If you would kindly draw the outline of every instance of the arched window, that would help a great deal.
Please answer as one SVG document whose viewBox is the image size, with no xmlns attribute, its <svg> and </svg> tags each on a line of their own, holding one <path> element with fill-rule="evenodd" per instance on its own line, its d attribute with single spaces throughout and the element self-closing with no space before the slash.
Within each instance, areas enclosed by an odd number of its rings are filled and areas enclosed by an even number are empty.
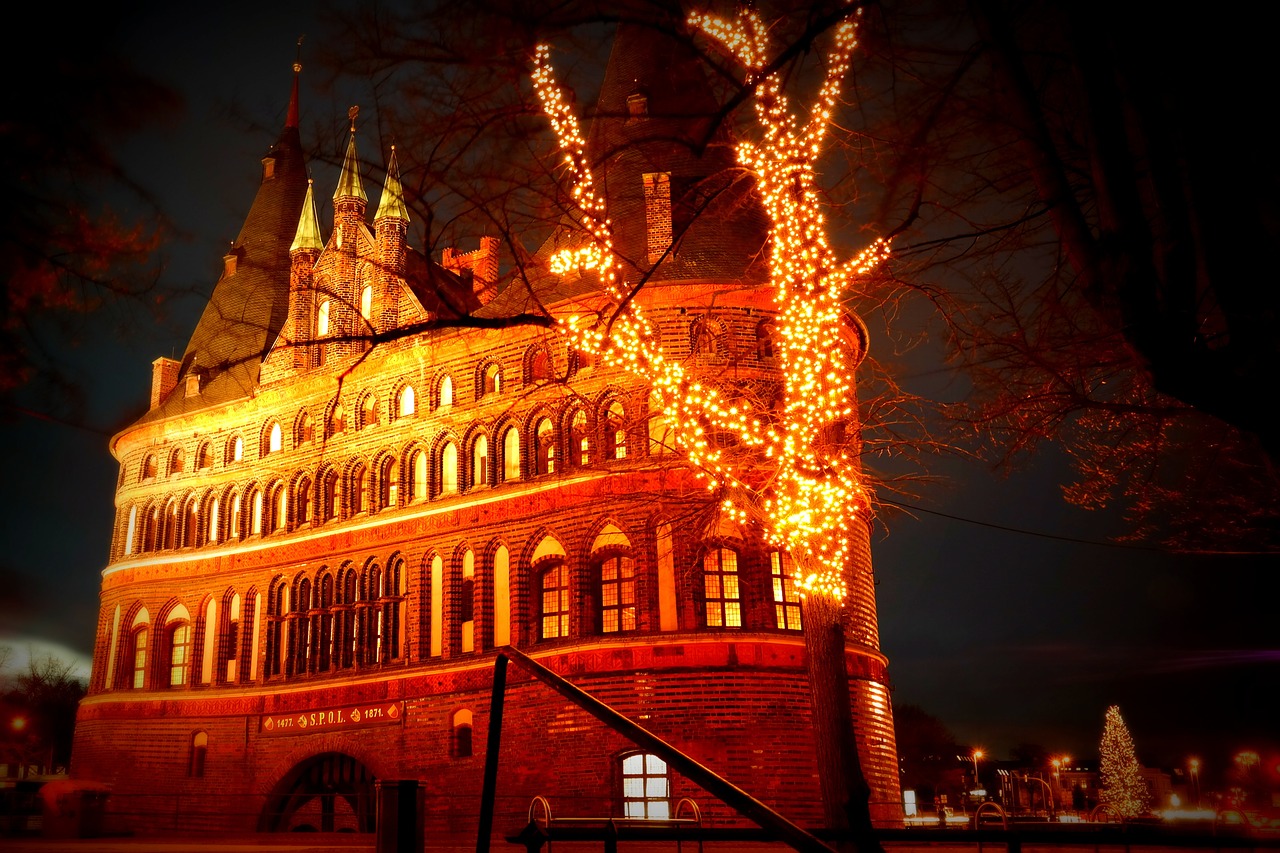
<svg viewBox="0 0 1280 853">
<path fill-rule="evenodd" d="M 241 640 L 240 630 L 241 622 L 241 597 L 237 592 L 223 597 L 223 619 L 217 651 L 219 663 L 217 667 L 217 677 L 220 683 L 235 683 L 240 675 L 238 669 Z"/>
<path fill-rule="evenodd" d="M 400 659 L 402 652 L 402 632 L 404 625 L 405 607 L 403 583 L 404 579 L 404 565 L 402 559 L 396 558 L 389 563 L 383 581 L 382 598 L 380 604 L 382 627 L 382 640 L 379 653 L 382 663 Z"/>
<path fill-rule="evenodd" d="M 195 464 L 197 470 L 204 470 L 212 466 L 212 455 L 209 444 L 207 442 L 199 445 L 196 453 Z"/>
<path fill-rule="evenodd" d="M 285 619 L 288 608 L 287 599 L 289 588 L 282 580 L 277 580 L 270 589 L 267 597 L 266 650 L 264 669 L 267 677 L 280 676 L 283 670 L 284 636 Z"/>
<path fill-rule="evenodd" d="M 294 502 L 297 525 L 300 527 L 311 523 L 313 517 L 312 512 L 312 483 L 309 478 L 304 476 L 298 482 L 295 487 L 295 497 Z"/>
<path fill-rule="evenodd" d="M 360 313 L 363 320 L 367 323 L 372 323 L 373 305 L 373 289 L 371 284 L 367 284 L 361 289 L 360 298 Z"/>
<path fill-rule="evenodd" d="M 262 534 L 264 527 L 263 523 L 264 511 L 264 495 L 261 489 L 254 488 L 250 502 L 251 514 L 250 534 L 257 536 Z"/>
<path fill-rule="evenodd" d="M 242 499 L 241 495 L 234 491 L 228 498 L 229 509 L 228 526 L 228 538 L 234 540 L 243 538 Z"/>
<path fill-rule="evenodd" d="M 623 817 L 657 820 L 664 820 L 670 818 L 669 785 L 667 763 L 656 755 L 644 753 L 634 753 L 621 758 L 621 770 L 623 809 Z"/>
<path fill-rule="evenodd" d="M 757 324 L 755 332 L 756 336 L 756 357 L 759 362 L 771 363 L 775 357 L 774 341 L 775 325 L 772 320 L 765 320 Z"/>
<path fill-rule="evenodd" d="M 365 512 L 367 508 L 368 474 L 367 468 L 363 465 L 359 465 L 351 472 L 350 479 L 351 490 L 350 495 L 350 508 L 351 514 L 357 514 Z"/>
<path fill-rule="evenodd" d="M 581 409 L 575 412 L 571 421 L 569 447 L 571 465 L 586 466 L 590 464 L 590 455 L 591 445 L 588 422 L 586 412 Z"/>
<path fill-rule="evenodd" d="M 598 566 L 599 612 L 599 630 L 603 633 L 634 631 L 637 627 L 637 616 L 634 560 L 628 556 L 616 555 L 605 558 Z"/>
<path fill-rule="evenodd" d="M 378 477 L 379 483 L 379 509 L 392 508 L 398 506 L 399 467 L 395 458 L 387 457 L 382 461 Z"/>
<path fill-rule="evenodd" d="M 473 755 L 472 735 L 473 731 L 473 716 L 471 711 L 467 709 L 460 709 L 452 715 L 451 738 L 451 753 L 454 758 L 467 758 Z"/>
<path fill-rule="evenodd" d="M 795 589 L 794 570 L 790 556 L 781 552 L 775 551 L 770 553 L 773 596 L 775 611 L 776 628 L 787 630 L 801 630 L 801 608 L 799 592 Z"/>
<path fill-rule="evenodd" d="M 406 385 L 401 391 L 399 395 L 397 417 L 406 417 L 415 414 L 416 401 L 415 392 L 412 386 Z"/>
<path fill-rule="evenodd" d="M 330 331 L 330 320 L 331 304 L 329 299 L 322 299 L 317 307 L 316 318 L 316 337 L 321 338 L 326 337 Z"/>
<path fill-rule="evenodd" d="M 727 548 L 717 547 L 707 551 L 703 559 L 705 622 L 707 627 L 741 627 L 741 604 L 736 552 Z"/>
<path fill-rule="evenodd" d="M 134 628 L 130 639 L 132 672 L 130 682 L 133 689 L 144 689 L 146 682 L 146 670 L 148 637 L 149 633 L 147 624 L 143 624 Z"/>
<path fill-rule="evenodd" d="M 502 391 L 502 378 L 501 371 L 498 365 L 491 363 L 484 368 L 482 380 L 481 396 L 486 396 L 492 394 L 500 394 Z"/>
<path fill-rule="evenodd" d="M 124 555 L 130 555 L 134 553 L 134 546 L 137 529 L 137 506 L 130 507 L 128 518 L 124 549 Z"/>
<path fill-rule="evenodd" d="M 180 521 L 179 510 L 176 501 L 171 500 L 166 506 L 163 525 L 161 548 L 171 551 L 177 547 L 178 539 L 178 530 Z"/>
<path fill-rule="evenodd" d="M 317 508 L 321 521 L 327 522 L 340 517 L 340 499 L 339 478 L 337 472 L 332 469 L 327 469 L 321 477 L 320 482 L 320 491 Z"/>
<path fill-rule="evenodd" d="M 425 500 L 428 492 L 427 485 L 427 457 L 425 452 L 421 450 L 416 450 L 411 453 L 409 464 L 411 475 L 409 500 L 415 502 Z"/>
<path fill-rule="evenodd" d="M 472 445 L 472 486 L 488 485 L 489 472 L 487 439 L 485 435 L 478 435 Z"/>
<path fill-rule="evenodd" d="M 273 422 L 268 430 L 267 451 L 268 454 L 278 452 L 282 449 L 282 431 L 278 422 Z"/>
<path fill-rule="evenodd" d="M 375 395 L 370 394 L 364 398 L 361 409 L 361 419 L 360 428 L 365 428 L 377 425 L 379 421 L 378 402 Z"/>
<path fill-rule="evenodd" d="M 538 423 L 535 431 L 537 448 L 535 461 L 537 474 L 549 474 L 555 472 L 555 458 L 556 454 L 554 426 L 549 418 L 542 418 Z"/>
<path fill-rule="evenodd" d="M 454 402 L 453 382 L 451 376 L 445 375 L 440 382 L 439 391 L 439 406 L 443 407 L 452 406 Z"/>
<path fill-rule="evenodd" d="M 335 626 L 336 651 L 335 658 L 337 665 L 342 668 L 349 668 L 355 665 L 356 656 L 356 623 L 355 606 L 358 600 L 358 576 L 354 568 L 346 568 L 341 572 L 336 601 Z"/>
<path fill-rule="evenodd" d="M 240 436 L 236 436 L 231 439 L 229 446 L 229 461 L 235 463 L 242 462 L 244 450 L 243 440 Z"/>
<path fill-rule="evenodd" d="M 298 419 L 295 440 L 295 444 L 302 445 L 311 443 L 314 439 L 315 428 L 313 420 L 308 412 L 303 411 Z"/>
<path fill-rule="evenodd" d="M 181 542 L 181 547 L 196 547 L 203 544 L 201 540 L 200 509 L 199 501 L 194 497 L 190 497 L 187 502 L 183 515 Z"/>
<path fill-rule="evenodd" d="M 691 325 L 690 330 L 691 352 L 696 355 L 715 355 L 717 351 L 717 343 L 712 325 L 702 318 L 697 318 Z"/>
<path fill-rule="evenodd" d="M 562 561 L 557 561 L 539 573 L 539 639 L 551 639 L 567 637 L 569 630 L 569 574 L 567 565 Z"/>
<path fill-rule="evenodd" d="M 447 442 L 441 450 L 441 494 L 454 494 L 458 492 L 458 457 L 456 445 L 452 442 Z"/>
<path fill-rule="evenodd" d="M 614 401 L 608 406 L 605 428 L 606 455 L 608 459 L 617 460 L 627 458 L 627 436 L 625 422 L 625 412 L 620 402 Z"/>
<path fill-rule="evenodd" d="M 650 455 L 659 455 L 672 452 L 674 448 L 671 421 L 663 407 L 657 393 L 652 393 L 649 399 L 648 416 L 649 450 Z"/>
<path fill-rule="evenodd" d="M 512 426 L 505 431 L 503 439 L 503 476 L 504 482 L 517 481 L 521 476 L 520 451 L 520 438 L 518 429 Z"/>
<path fill-rule="evenodd" d="M 308 613 L 312 605 L 312 590 L 310 580 L 303 575 L 295 580 L 292 592 L 290 612 L 287 620 L 288 634 L 288 646 L 286 654 L 286 676 L 302 675 L 308 673 L 311 633 L 311 624 Z"/>
<path fill-rule="evenodd" d="M 343 433 L 346 425 L 344 409 L 340 403 L 334 405 L 329 414 L 327 425 L 327 434 L 331 437 Z"/>
<path fill-rule="evenodd" d="M 141 478 L 144 482 L 155 478 L 157 474 L 157 457 L 152 453 L 145 458 L 141 470 Z"/>
<path fill-rule="evenodd" d="M 288 491 L 282 484 L 276 484 L 272 489 L 270 528 L 273 532 L 282 532 L 286 530 L 288 517 Z"/>
<path fill-rule="evenodd" d="M 168 635 L 169 657 L 169 673 L 168 686 L 173 687 L 181 687 L 186 685 L 189 677 L 192 631 L 190 623 L 186 620 L 171 623 L 165 627 Z"/>
<path fill-rule="evenodd" d="M 317 581 L 317 612 L 312 616 L 313 624 L 312 629 L 314 646 L 312 653 L 315 672 L 328 672 L 332 663 L 333 635 L 334 630 L 333 613 L 335 589 L 333 576 L 329 571 L 324 571 Z"/>
<path fill-rule="evenodd" d="M 204 777 L 204 772 L 208 741 L 208 734 L 202 731 L 194 734 L 192 738 L 187 776 L 195 778 Z"/>
<path fill-rule="evenodd" d="M 170 475 L 183 473 L 184 469 L 185 459 L 184 451 L 181 447 L 177 447 L 172 451 L 169 461 L 169 473 Z"/>
<path fill-rule="evenodd" d="M 461 652 L 470 652 L 475 650 L 474 622 L 475 606 L 475 586 L 474 553 L 469 549 L 464 552 L 462 562 L 462 580 L 459 593 L 459 619 L 461 627 Z"/>
<path fill-rule="evenodd" d="M 215 496 L 211 500 L 209 504 L 209 509 L 207 517 L 206 537 L 208 542 L 215 543 L 221 541 L 220 515 L 221 509 L 221 503 L 219 498 Z"/>
<path fill-rule="evenodd" d="M 528 357 L 528 376 L 530 382 L 548 381 L 552 378 L 549 354 L 545 347 L 538 346 Z"/>
</svg>

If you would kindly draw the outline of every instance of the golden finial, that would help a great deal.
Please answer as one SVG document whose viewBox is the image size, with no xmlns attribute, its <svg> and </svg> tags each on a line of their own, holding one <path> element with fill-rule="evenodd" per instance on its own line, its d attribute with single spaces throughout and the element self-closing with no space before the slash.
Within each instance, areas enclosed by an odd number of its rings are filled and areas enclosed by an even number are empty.
<svg viewBox="0 0 1280 853">
<path fill-rule="evenodd" d="M 297 44 L 297 55 L 293 67 L 294 73 L 299 73 L 302 69 L 302 65 L 300 60 L 301 56 L 301 50 L 305 34 L 303 34 L 298 37 Z"/>
<path fill-rule="evenodd" d="M 349 108 L 348 115 L 351 122 L 350 129 L 353 134 L 356 130 L 355 122 L 359 112 L 359 108 L 358 105 Z"/>
</svg>

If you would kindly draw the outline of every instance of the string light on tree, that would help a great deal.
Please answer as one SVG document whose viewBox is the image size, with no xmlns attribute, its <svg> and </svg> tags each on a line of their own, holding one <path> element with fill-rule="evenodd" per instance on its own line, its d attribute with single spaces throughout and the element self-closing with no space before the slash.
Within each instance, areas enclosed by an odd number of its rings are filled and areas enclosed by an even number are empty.
<svg viewBox="0 0 1280 853">
<path fill-rule="evenodd" d="M 1151 801 L 1150 792 L 1141 774 L 1141 766 L 1137 759 L 1133 741 L 1120 713 L 1119 707 L 1113 705 L 1108 708 L 1105 715 L 1104 728 L 1100 749 L 1100 802 L 1113 809 L 1118 816 L 1125 818 L 1139 817 L 1147 813 Z"/>
</svg>

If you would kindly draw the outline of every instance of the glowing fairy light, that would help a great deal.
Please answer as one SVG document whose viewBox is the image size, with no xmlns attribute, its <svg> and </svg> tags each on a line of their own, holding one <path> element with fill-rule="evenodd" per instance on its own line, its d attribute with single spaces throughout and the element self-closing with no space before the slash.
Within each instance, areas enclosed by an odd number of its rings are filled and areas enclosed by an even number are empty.
<svg viewBox="0 0 1280 853">
<path fill-rule="evenodd" d="M 547 45 L 537 47 L 533 77 L 535 90 L 562 150 L 585 241 L 582 247 L 557 253 L 550 262 L 553 273 L 595 268 L 607 297 L 626 306 L 605 330 L 594 318 L 567 317 L 559 324 L 574 346 L 647 380 L 673 429 L 675 443 L 705 479 L 709 490 L 723 493 L 722 510 L 736 521 L 760 520 L 766 541 L 791 553 L 800 590 L 842 600 L 847 592 L 850 530 L 870 504 L 856 462 L 832 436 L 856 416 L 852 357 L 842 337 L 845 313 L 841 300 L 852 283 L 888 257 L 888 243 L 880 239 L 853 259 L 840 263 L 828 242 L 814 171 L 855 43 L 856 23 L 849 18 L 834 28 L 834 42 L 818 97 L 803 125 L 790 108 L 778 73 L 763 73 L 770 54 L 766 27 L 755 13 L 745 11 L 733 22 L 696 13 L 689 22 L 725 47 L 755 84 L 755 107 L 762 138 L 737 145 L 738 161 L 757 176 L 757 187 L 771 224 L 769 258 L 783 386 L 782 416 L 767 426 L 750 407 L 686 376 L 681 364 L 665 359 L 658 334 L 619 282 L 605 201 L 596 192 L 580 127 L 551 70 Z M 739 449 L 727 451 L 713 440 L 721 433 L 734 437 Z"/>
</svg>

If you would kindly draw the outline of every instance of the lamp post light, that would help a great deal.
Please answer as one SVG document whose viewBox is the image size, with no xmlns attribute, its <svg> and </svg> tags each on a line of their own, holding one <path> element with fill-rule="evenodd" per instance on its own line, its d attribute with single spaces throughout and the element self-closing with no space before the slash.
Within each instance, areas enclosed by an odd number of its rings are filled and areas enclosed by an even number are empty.
<svg viewBox="0 0 1280 853">
<path fill-rule="evenodd" d="M 1054 793 L 1055 801 L 1061 805 L 1066 805 L 1063 801 L 1060 774 L 1062 769 L 1066 768 L 1071 760 L 1069 756 L 1064 755 L 1052 758 L 1051 763 L 1053 768 L 1054 788 Z"/>
<path fill-rule="evenodd" d="M 1188 762 L 1191 787 L 1192 800 L 1197 810 L 1200 806 L 1200 795 L 1199 774 L 1200 762 L 1199 758 L 1191 757 Z"/>
<path fill-rule="evenodd" d="M 972 753 L 972 757 L 974 772 L 974 784 L 975 790 L 981 788 L 981 783 L 979 777 L 979 770 L 978 768 L 979 760 L 984 757 L 984 752 L 980 749 L 975 749 Z"/>
</svg>

